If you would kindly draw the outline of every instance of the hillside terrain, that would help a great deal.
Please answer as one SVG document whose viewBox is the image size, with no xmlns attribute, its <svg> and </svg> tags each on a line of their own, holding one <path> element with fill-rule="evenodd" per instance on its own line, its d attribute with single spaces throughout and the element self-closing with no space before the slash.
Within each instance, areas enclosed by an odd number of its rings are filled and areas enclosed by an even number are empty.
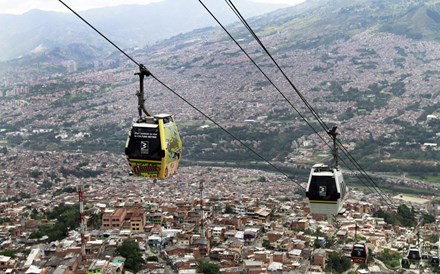
<svg viewBox="0 0 440 274">
<path fill-rule="evenodd" d="M 144 5 L 124 5 L 115 7 L 101 8 L 80 12 L 80 15 L 104 33 L 121 47 L 126 48 L 138 48 L 175 35 L 195 29 L 214 25 L 215 21 L 208 15 L 197 1 L 168 0 Z M 98 36 L 85 24 L 66 8 L 66 12 L 57 12 L 37 10 L 32 10 L 22 15 L 0 14 L 0 57 L 0 61 L 14 59 L 34 53 L 46 53 L 56 48 L 65 48 L 78 43 L 87 44 L 95 49 L 95 58 L 104 59 L 109 50 L 114 50 L 105 40 Z M 240 0 L 235 3 L 245 11 L 246 16 L 255 16 L 287 6 L 280 4 L 257 3 L 245 0 Z M 224 22 L 230 22 L 238 21 L 225 5 L 219 1 L 207 0 L 205 3 L 218 12 Z M 71 8 L 76 9 L 76 4 L 72 3 Z"/>
<path fill-rule="evenodd" d="M 292 82 L 327 124 L 338 126 L 341 141 L 368 171 L 385 172 L 398 176 L 405 174 L 430 182 L 438 182 L 438 165 L 440 158 L 438 143 L 440 126 L 439 117 L 440 7 L 435 1 L 336 1 L 315 0 L 249 19 L 249 23 Z M 159 79 L 194 106 L 197 110 L 152 79 L 146 81 L 147 105 L 153 113 L 173 113 L 178 121 L 184 144 L 184 164 L 253 166 L 259 159 L 206 119 L 200 112 L 210 117 L 267 159 L 285 168 L 329 160 L 329 147 L 313 131 L 222 30 L 215 26 L 180 34 L 146 47 L 127 50 L 128 54 L 148 68 Z M 92 43 L 77 43 L 2 63 L 0 69 L 3 80 L 1 87 L 1 137 L 8 147 L 55 151 L 59 150 L 88 152 L 107 151 L 122 155 L 127 131 L 137 114 L 135 93 L 138 88 L 135 65 L 120 53 L 108 50 L 104 52 Z M 294 90 L 241 24 L 233 24 L 226 27 L 240 44 L 261 67 L 285 96 L 316 129 L 321 130 Z M 327 142 L 326 132 L 320 132 Z M 94 39 L 101 38 L 92 32 Z"/>
<path fill-rule="evenodd" d="M 310 273 L 404 273 L 415 271 L 438 273 L 440 192 L 439 169 L 440 105 L 439 101 L 440 57 L 438 6 L 435 1 L 310 0 L 301 5 L 246 19 L 262 40 L 266 53 L 241 24 L 224 25 L 236 43 L 217 25 L 180 33 L 146 46 L 126 47 L 120 37 L 130 38 L 130 26 L 114 41 L 125 49 L 123 53 L 100 43 L 101 37 L 86 28 L 82 30 L 70 24 L 57 38 L 50 31 L 34 35 L 61 42 L 0 63 L 0 233 L 2 267 L 8 272 L 33 273 L 95 272 L 168 273 Z M 146 108 L 153 114 L 173 113 L 183 142 L 179 172 L 163 180 L 132 176 L 124 152 L 127 135 L 133 120 L 138 118 L 139 64 L 144 64 L 153 74 L 145 80 Z M 336 185 L 343 209 L 334 215 L 320 210 L 340 204 L 327 200 L 314 200 L 307 185 L 311 166 L 316 163 L 332 163 L 331 139 L 324 126 L 337 127 L 340 162 L 345 181 Z M 319 185 L 319 192 L 332 192 L 333 183 L 325 185 Z M 212 10 L 216 16 L 225 14 L 216 8 Z M 312 202 L 323 204 L 316 212 Z M 151 149 L 150 144 L 142 143 L 142 149 Z"/>
</svg>

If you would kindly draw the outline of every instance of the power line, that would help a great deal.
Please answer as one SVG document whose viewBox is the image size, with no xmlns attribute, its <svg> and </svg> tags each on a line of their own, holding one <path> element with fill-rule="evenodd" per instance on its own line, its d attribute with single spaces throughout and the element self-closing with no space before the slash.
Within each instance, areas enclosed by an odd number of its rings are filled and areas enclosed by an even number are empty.
<svg viewBox="0 0 440 274">
<path fill-rule="evenodd" d="M 245 19 L 234 5 L 231 0 L 225 0 L 230 7 L 236 15 L 245 26 L 254 38 L 270 58 L 286 79 L 316 119 L 327 133 L 329 128 L 325 123 L 318 114 L 308 102 L 306 99 L 287 76 L 268 50 L 267 49 L 257 35 L 252 29 Z M 379 186 L 372 179 L 352 156 L 348 150 L 344 147 L 340 141 L 338 141 L 338 146 L 343 152 L 346 156 L 359 171 L 362 174 L 369 180 L 373 187 L 377 188 L 377 193 L 385 200 L 391 202 L 389 199 Z"/>
<path fill-rule="evenodd" d="M 256 151 L 246 144 L 241 140 L 206 114 L 194 105 L 163 82 L 150 72 L 150 76 L 175 95 L 194 109 L 214 124 L 221 129 L 231 137 L 237 141 L 243 146 L 250 151 L 260 159 L 268 164 L 277 171 L 285 176 L 290 179 L 290 177 L 276 166 L 266 159 Z M 91 24 L 61 0 L 57 0 L 60 2 L 67 8 L 84 22 L 107 41 L 117 49 L 135 64 L 141 69 L 143 65 L 137 62 L 128 54 L 114 43 Z M 296 184 L 302 189 L 305 190 L 305 188 L 297 182 L 293 181 Z"/>
<path fill-rule="evenodd" d="M 299 91 L 292 82 L 287 76 L 279 65 L 244 18 L 239 11 L 232 2 L 231 0 L 225 0 L 230 7 L 246 28 L 251 34 L 257 42 L 262 48 L 286 79 L 321 126 L 327 133 L 329 128 L 321 118 L 319 115 L 308 102 L 306 99 Z M 389 203 L 390 201 L 388 197 L 382 195 L 383 192 L 371 178 L 360 166 L 357 162 L 351 155 L 347 149 L 346 149 L 339 140 L 338 145 L 346 156 L 358 170 L 363 175 L 370 180 L 370 184 L 375 188 L 377 193 L 383 198 L 385 202 Z M 199 1 L 202 5 L 214 19 L 221 27 L 239 47 L 246 55 L 251 61 L 263 74 L 267 79 L 268 77 L 261 69 L 256 63 L 239 44 L 236 40 L 227 30 L 203 2 L 200 0 Z M 295 111 L 299 112 L 298 111 L 282 92 L 268 79 L 269 81 L 277 90 Z M 326 142 L 323 139 L 315 129 L 311 126 L 314 132 L 330 147 L 330 145 Z M 305 116 L 300 115 L 307 123 L 310 127 L 310 123 L 303 117 Z M 370 189 L 362 180 L 360 181 L 363 183 Z M 347 164 L 346 166 L 351 169 Z"/>
<path fill-rule="evenodd" d="M 61 0 L 58 1 L 61 3 L 79 18 L 96 32 L 102 37 L 106 40 L 123 54 L 134 63 L 139 67 L 141 65 L 138 63 L 124 51 L 120 48 L 103 34 L 87 21 L 71 8 Z"/>
<path fill-rule="evenodd" d="M 280 94 L 289 104 L 295 111 L 320 138 L 324 143 L 328 144 L 315 128 L 313 126 L 299 111 L 289 100 L 286 96 L 274 83 L 270 78 L 253 59 L 236 40 L 224 26 L 201 0 L 199 0 L 200 3 L 211 16 L 234 42 L 248 58 L 257 68 L 270 83 Z"/>
<path fill-rule="evenodd" d="M 290 179 L 290 177 L 285 173 L 269 161 L 267 160 L 256 151 L 249 146 L 247 145 L 241 140 L 233 134 L 210 117 L 199 109 L 184 98 L 153 75 L 151 75 L 153 78 L 170 91 L 182 100 L 201 114 L 230 136 L 237 141 L 243 146 L 253 153 L 259 158 L 268 164 L 277 171 L 284 175 L 285 176 Z M 298 183 L 294 181 L 300 188 L 305 189 L 305 188 Z"/>
<path fill-rule="evenodd" d="M 292 87 L 310 111 L 321 126 L 327 133 L 329 128 L 319 115 L 308 102 L 306 99 L 287 76 L 268 50 L 267 49 L 257 35 L 252 29 L 245 19 L 234 5 L 231 0 L 225 0 L 230 7 L 236 15 L 245 26 L 264 51 L 269 57 Z M 359 171 L 362 174 L 366 177 L 373 186 L 377 189 L 377 193 L 385 200 L 391 202 L 384 192 L 380 188 L 372 179 L 363 169 L 350 153 L 342 144 L 339 140 L 338 142 L 338 146 L 343 152 L 346 156 Z"/>
<path fill-rule="evenodd" d="M 305 117 L 299 111 L 291 102 L 285 95 L 274 83 L 270 78 L 247 52 L 237 41 L 227 29 L 223 25 L 211 11 L 203 2 L 204 1 L 199 0 L 200 3 L 211 16 L 219 25 L 232 40 L 248 58 L 257 68 L 263 75 L 281 95 L 296 112 L 319 137 L 327 146 L 331 148 L 330 144 L 328 143 Z M 373 191 L 368 184 L 367 184 L 360 178 L 359 178 L 362 184 L 366 186 L 371 193 L 379 191 Z M 356 174 L 343 160 L 342 161 L 350 171 L 354 174 Z M 253 32 L 249 25 L 245 24 L 249 27 L 246 28 L 252 32 Z M 243 22 L 245 19 L 239 19 Z M 260 42 L 262 45 L 261 41 Z"/>
</svg>

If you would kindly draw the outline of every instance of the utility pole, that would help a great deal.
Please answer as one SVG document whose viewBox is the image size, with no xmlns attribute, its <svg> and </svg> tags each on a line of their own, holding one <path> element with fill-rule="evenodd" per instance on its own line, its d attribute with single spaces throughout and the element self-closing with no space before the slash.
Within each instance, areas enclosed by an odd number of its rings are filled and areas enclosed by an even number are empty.
<svg viewBox="0 0 440 274">
<path fill-rule="evenodd" d="M 200 196 L 200 204 L 201 218 L 200 229 L 201 237 L 204 238 L 205 238 L 204 231 L 204 218 L 203 201 L 203 188 L 204 190 L 203 180 L 201 180 L 199 184 Z"/>
<path fill-rule="evenodd" d="M 85 266 L 86 258 L 86 253 L 85 249 L 86 245 L 85 230 L 86 232 L 86 224 L 84 210 L 84 203 L 83 205 L 84 199 L 84 187 L 82 183 L 82 181 L 77 187 L 78 194 L 79 198 L 80 214 L 80 223 L 81 243 L 81 264 Z"/>
</svg>

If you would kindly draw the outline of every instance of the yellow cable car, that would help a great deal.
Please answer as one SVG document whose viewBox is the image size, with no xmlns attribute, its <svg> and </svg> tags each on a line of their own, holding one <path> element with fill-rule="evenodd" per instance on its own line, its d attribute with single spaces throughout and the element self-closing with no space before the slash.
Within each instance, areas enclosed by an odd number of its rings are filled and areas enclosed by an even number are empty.
<svg viewBox="0 0 440 274">
<path fill-rule="evenodd" d="M 182 143 L 173 116 L 166 114 L 160 114 L 153 117 L 145 117 L 140 120 L 134 122 L 128 136 L 125 148 L 125 153 L 133 174 L 139 176 L 164 179 L 176 173 L 178 168 L 182 150 Z"/>
<path fill-rule="evenodd" d="M 133 121 L 125 146 L 125 153 L 129 164 L 131 168 L 131 173 L 137 176 L 164 179 L 176 173 L 179 166 L 182 150 L 182 142 L 176 124 L 172 115 L 168 114 L 151 115 L 146 109 L 144 105 L 144 95 L 143 78 L 152 74 L 142 65 L 140 65 L 140 72 L 138 73 L 140 80 L 140 92 L 137 92 L 139 117 Z"/>
</svg>

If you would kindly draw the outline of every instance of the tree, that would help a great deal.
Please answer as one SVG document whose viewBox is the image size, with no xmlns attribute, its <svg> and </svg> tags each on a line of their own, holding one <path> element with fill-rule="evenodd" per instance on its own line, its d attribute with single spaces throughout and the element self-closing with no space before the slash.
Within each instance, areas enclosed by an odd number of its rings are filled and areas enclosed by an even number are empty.
<svg viewBox="0 0 440 274">
<path fill-rule="evenodd" d="M 409 208 L 404 204 L 403 204 L 399 206 L 397 210 L 397 214 L 393 212 L 386 212 L 380 209 L 372 215 L 375 217 L 384 218 L 385 222 L 392 225 L 401 225 L 407 227 L 415 226 L 416 222 L 413 210 Z"/>
<path fill-rule="evenodd" d="M 262 247 L 263 247 L 269 250 L 273 248 L 272 247 L 269 240 L 267 239 L 263 239 L 262 243 Z"/>
<path fill-rule="evenodd" d="M 31 172 L 29 173 L 32 178 L 38 178 L 42 173 L 41 171 L 35 170 L 31 170 L 33 171 L 29 171 Z"/>
<path fill-rule="evenodd" d="M 219 274 L 220 272 L 220 268 L 217 264 L 213 263 L 207 261 L 199 260 L 198 272 L 200 273 L 207 274 Z"/>
<path fill-rule="evenodd" d="M 146 260 L 146 261 L 151 262 L 158 262 L 159 260 L 157 256 L 148 256 Z"/>
<path fill-rule="evenodd" d="M 232 207 L 232 206 L 227 204 L 225 208 L 225 212 L 226 214 L 230 214 L 234 213 L 234 211 Z"/>
<path fill-rule="evenodd" d="M 321 241 L 317 238 L 319 237 L 316 237 L 314 241 L 313 246 L 314 249 L 318 249 L 322 247 Z"/>
<path fill-rule="evenodd" d="M 326 269 L 329 271 L 335 271 L 339 273 L 343 273 L 351 268 L 351 260 L 347 257 L 338 255 L 338 253 L 334 252 L 329 255 L 329 256 Z"/>
<path fill-rule="evenodd" d="M 145 262 L 143 258 L 142 259 L 142 254 L 139 245 L 135 240 L 131 239 L 124 239 L 122 243 L 117 247 L 116 252 L 123 257 L 126 258 L 125 265 L 127 269 L 132 271 L 136 273 L 140 270 L 141 270 L 142 266 Z"/>
<path fill-rule="evenodd" d="M 387 267 L 392 268 L 398 267 L 400 264 L 401 253 L 391 253 L 389 249 L 384 249 L 384 252 L 376 259 L 378 259 L 384 263 Z"/>
<path fill-rule="evenodd" d="M 423 214 L 423 225 L 425 224 L 434 223 L 436 219 L 435 218 L 433 215 L 427 214 Z"/>
<path fill-rule="evenodd" d="M 77 192 L 77 188 L 72 186 L 70 186 L 63 188 L 63 189 L 62 191 L 66 193 L 73 193 Z"/>
<path fill-rule="evenodd" d="M 90 226 L 94 228 L 95 229 L 99 229 L 101 227 L 102 223 L 102 217 L 104 213 L 102 212 L 101 212 L 97 214 L 92 214 L 89 220 L 88 221 L 87 226 Z"/>
<path fill-rule="evenodd" d="M 40 216 L 38 210 L 36 208 L 32 208 L 31 213 L 31 219 L 35 220 L 39 220 L 42 219 L 42 216 Z"/>
<path fill-rule="evenodd" d="M 399 206 L 397 212 L 400 219 L 402 225 L 408 227 L 414 226 L 416 223 L 413 210 L 411 210 L 404 204 L 403 204 Z"/>
<path fill-rule="evenodd" d="M 57 207 L 55 207 L 52 211 L 47 213 L 47 217 L 52 220 L 56 219 L 55 224 L 46 224 L 41 226 L 38 230 L 33 232 L 30 236 L 30 238 L 40 238 L 43 236 L 48 236 L 50 241 L 60 240 L 66 237 L 69 230 L 73 230 L 79 226 L 79 207 L 76 205 L 66 205 L 62 204 Z"/>
<path fill-rule="evenodd" d="M 17 256 L 15 256 L 18 251 L 16 250 L 10 249 L 6 249 L 1 251 L 0 250 L 0 255 L 6 256 L 14 258 Z"/>
</svg>

